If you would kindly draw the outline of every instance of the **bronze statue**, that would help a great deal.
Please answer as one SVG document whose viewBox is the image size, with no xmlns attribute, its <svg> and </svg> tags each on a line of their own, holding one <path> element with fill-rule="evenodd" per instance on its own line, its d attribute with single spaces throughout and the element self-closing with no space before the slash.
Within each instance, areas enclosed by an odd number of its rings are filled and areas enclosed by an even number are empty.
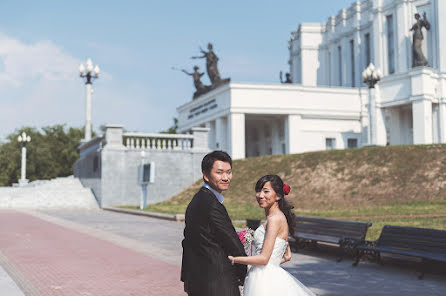
<svg viewBox="0 0 446 296">
<path fill-rule="evenodd" d="M 193 99 L 194 99 L 203 94 L 209 91 L 212 88 L 209 86 L 205 86 L 201 81 L 201 77 L 205 74 L 203 73 L 198 72 L 199 67 L 198 66 L 194 66 L 194 72 L 192 73 L 190 73 L 183 69 L 181 71 L 188 75 L 192 76 L 194 81 L 194 85 L 196 89 L 195 94 L 194 92 Z"/>
<path fill-rule="evenodd" d="M 286 78 L 284 82 L 283 80 L 282 73 L 282 71 L 280 71 L 280 82 L 282 83 L 286 83 L 291 84 L 292 82 L 290 73 L 287 72 L 285 75 Z"/>
<path fill-rule="evenodd" d="M 230 79 L 226 79 L 222 80 L 219 73 L 217 64 L 219 59 L 218 59 L 217 55 L 213 52 L 213 47 L 211 43 L 209 43 L 208 46 L 208 52 L 204 51 L 200 46 L 200 50 L 203 55 L 201 56 L 195 56 L 191 58 L 193 59 L 204 58 L 206 59 L 206 67 L 208 75 L 212 85 L 213 86 L 210 87 L 215 88 L 222 84 L 229 82 Z"/>
<path fill-rule="evenodd" d="M 412 46 L 413 58 L 413 67 L 422 66 L 427 66 L 428 63 L 422 51 L 422 40 L 424 39 L 422 31 L 422 27 L 426 27 L 426 30 L 430 30 L 430 24 L 426 17 L 426 12 L 423 13 L 423 20 L 418 12 L 415 15 L 416 22 L 409 31 L 413 31 L 413 42 Z"/>
</svg>

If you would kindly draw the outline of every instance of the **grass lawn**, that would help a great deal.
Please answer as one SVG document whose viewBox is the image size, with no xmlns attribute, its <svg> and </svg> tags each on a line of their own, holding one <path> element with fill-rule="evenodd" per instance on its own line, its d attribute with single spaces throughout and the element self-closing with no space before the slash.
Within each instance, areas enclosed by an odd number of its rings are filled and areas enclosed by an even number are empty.
<svg viewBox="0 0 446 296">
<path fill-rule="evenodd" d="M 295 209 L 296 215 L 332 218 L 341 218 L 346 220 L 363 221 L 373 222 L 366 239 L 373 240 L 377 239 L 384 225 L 394 225 L 418 227 L 427 228 L 442 229 L 446 230 L 446 217 L 422 217 L 400 218 L 389 218 L 385 217 L 381 218 L 375 216 L 425 215 L 426 214 L 435 214 L 446 215 L 446 201 L 424 202 L 419 201 L 410 203 L 388 205 L 377 207 L 362 208 L 351 210 L 345 210 L 341 209 L 335 210 L 307 210 Z M 231 203 L 229 200 L 225 205 L 232 220 L 261 219 L 265 218 L 264 211 L 254 205 Z M 187 206 L 186 202 L 182 203 L 161 203 L 148 206 L 147 211 L 172 214 L 184 213 Z M 244 223 L 234 223 L 235 226 L 242 228 L 246 226 Z M 123 206 L 123 208 L 137 209 L 137 206 Z"/>
</svg>

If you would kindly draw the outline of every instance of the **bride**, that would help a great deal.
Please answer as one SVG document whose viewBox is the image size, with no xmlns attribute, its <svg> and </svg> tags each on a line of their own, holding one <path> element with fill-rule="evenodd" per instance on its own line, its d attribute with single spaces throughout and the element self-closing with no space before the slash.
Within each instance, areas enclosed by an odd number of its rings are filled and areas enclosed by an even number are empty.
<svg viewBox="0 0 446 296">
<path fill-rule="evenodd" d="M 259 179 L 255 187 L 256 193 L 256 198 L 259 206 L 265 210 L 266 220 L 265 225 L 261 225 L 254 233 L 254 242 L 256 249 L 256 255 L 248 257 L 239 257 L 227 256 L 232 264 L 243 264 L 252 266 L 249 271 L 245 279 L 243 291 L 243 296 L 254 296 L 273 295 L 314 296 L 314 294 L 300 282 L 289 273 L 280 267 L 280 264 L 291 259 L 291 252 L 288 243 L 288 236 L 294 232 L 295 217 L 291 210 L 292 208 L 284 198 L 290 191 L 290 187 L 284 184 L 280 177 L 276 175 L 266 175 Z"/>
</svg>

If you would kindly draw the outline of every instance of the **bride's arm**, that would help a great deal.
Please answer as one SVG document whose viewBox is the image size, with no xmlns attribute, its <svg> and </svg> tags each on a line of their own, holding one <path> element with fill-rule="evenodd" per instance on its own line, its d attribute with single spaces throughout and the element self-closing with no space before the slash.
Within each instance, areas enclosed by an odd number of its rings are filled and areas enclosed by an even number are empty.
<svg viewBox="0 0 446 296">
<path fill-rule="evenodd" d="M 263 246 L 262 251 L 259 255 L 246 257 L 238 257 L 228 256 L 230 261 L 238 264 L 253 265 L 265 265 L 268 263 L 274 248 L 275 241 L 278 235 L 280 228 L 281 223 L 280 216 L 273 216 L 267 219 L 267 228 L 266 235 Z"/>
</svg>

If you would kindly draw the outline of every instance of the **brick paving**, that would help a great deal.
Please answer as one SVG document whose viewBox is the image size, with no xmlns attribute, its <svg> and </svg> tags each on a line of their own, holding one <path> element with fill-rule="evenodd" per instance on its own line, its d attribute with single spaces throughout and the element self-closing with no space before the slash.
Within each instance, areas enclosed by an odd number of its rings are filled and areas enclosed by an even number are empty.
<svg viewBox="0 0 446 296">
<path fill-rule="evenodd" d="M 82 236 L 76 235 L 76 239 L 70 241 L 72 252 L 66 256 L 75 256 L 77 261 L 85 260 L 80 254 L 85 245 L 82 240 L 86 237 L 99 240 L 105 246 L 112 246 L 124 252 L 132 251 L 139 258 L 152 262 L 158 262 L 151 270 L 144 269 L 152 263 L 143 263 L 141 268 L 135 267 L 140 272 L 135 275 L 129 272 L 114 272 L 119 275 L 114 283 L 123 289 L 115 294 L 115 286 L 105 287 L 102 291 L 88 294 L 84 293 L 83 286 L 76 288 L 78 294 L 69 294 L 63 285 L 50 283 L 53 287 L 48 289 L 60 294 L 39 293 L 36 285 L 10 256 L 6 259 L 11 267 L 14 263 L 15 273 L 2 261 L 3 243 L 5 239 L 3 232 L 10 232 L 8 240 L 20 238 L 28 231 L 2 230 L 0 234 L 0 265 L 5 268 L 26 296 L 64 295 L 184 295 L 179 278 L 179 270 L 181 262 L 181 242 L 184 223 L 98 210 L 46 210 L 37 212 L 26 212 L 30 217 L 37 221 L 42 221 L 67 231 L 82 234 Z M 391 296 L 395 295 L 416 296 L 422 295 L 437 296 L 446 296 L 446 272 L 428 273 L 422 281 L 417 279 L 414 265 L 402 265 L 385 257 L 385 266 L 362 261 L 357 268 L 351 266 L 352 260 L 347 258 L 340 263 L 336 263 L 336 253 L 324 248 L 321 252 L 304 250 L 293 254 L 291 262 L 286 263 L 283 267 L 319 296 Z M 116 265 L 110 263 L 109 257 L 95 251 L 93 256 L 98 256 L 102 261 L 95 260 L 96 268 L 100 274 L 90 275 L 89 264 L 85 265 L 87 275 L 95 277 L 93 281 L 101 285 L 102 277 L 115 269 Z M 148 281 L 142 285 L 148 288 L 146 292 L 134 294 L 133 285 L 127 285 L 132 281 Z M 75 259 L 62 259 L 59 272 L 67 274 L 74 268 L 67 264 Z M 11 225 L 10 221 L 3 221 L 3 212 L 0 211 L 0 225 Z M 33 264 L 35 256 L 30 253 L 25 264 Z M 170 284 L 175 292 L 162 288 Z M 53 280 L 60 277 L 56 274 L 49 277 Z M 114 255 L 116 263 L 120 260 L 119 255 Z M 156 280 L 160 274 L 164 281 Z M 59 243 L 55 245 L 64 245 L 67 243 Z M 156 275 L 151 274 L 155 268 Z M 10 235 L 18 232 L 18 236 Z M 4 295 L 1 289 L 0 296 Z M 43 257 L 39 254 L 36 258 Z M 55 236 L 47 234 L 43 236 Z"/>
<path fill-rule="evenodd" d="M 25 213 L 2 210 L 0 214 L 0 246 L 1 252 L 9 261 L 28 281 L 27 285 L 31 285 L 43 295 L 52 296 L 67 295 L 99 296 L 126 295 L 185 295 L 179 280 L 180 269 L 178 265 L 169 264 L 156 258 L 141 253 L 69 228 L 55 224 Z"/>
</svg>

